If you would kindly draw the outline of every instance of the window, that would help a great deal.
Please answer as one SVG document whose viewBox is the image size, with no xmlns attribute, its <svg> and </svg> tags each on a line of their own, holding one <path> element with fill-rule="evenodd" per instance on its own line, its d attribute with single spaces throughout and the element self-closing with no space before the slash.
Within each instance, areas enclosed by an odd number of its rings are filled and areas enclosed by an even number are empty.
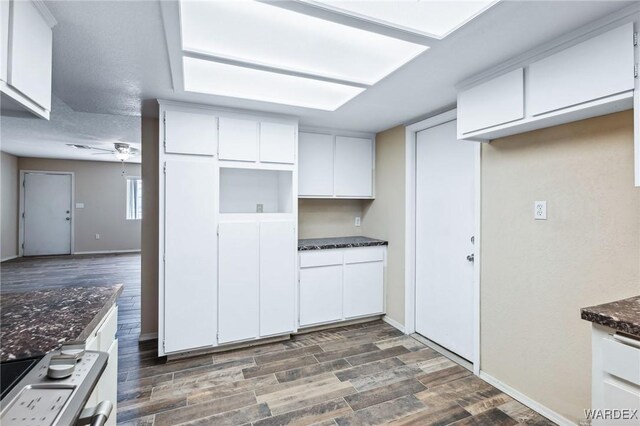
<svg viewBox="0 0 640 426">
<path fill-rule="evenodd" d="M 127 177 L 127 195 L 126 218 L 128 220 L 138 220 L 142 219 L 142 179 L 138 177 Z"/>
</svg>

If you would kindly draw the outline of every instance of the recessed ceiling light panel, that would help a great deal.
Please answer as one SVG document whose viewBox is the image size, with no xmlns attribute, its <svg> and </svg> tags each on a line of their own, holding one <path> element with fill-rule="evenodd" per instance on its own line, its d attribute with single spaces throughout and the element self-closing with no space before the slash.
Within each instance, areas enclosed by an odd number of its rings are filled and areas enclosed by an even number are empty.
<svg viewBox="0 0 640 426">
<path fill-rule="evenodd" d="M 183 57 L 183 63 L 184 87 L 185 91 L 248 99 L 318 109 L 333 111 L 363 91 L 363 88 L 307 78 L 215 62 L 188 57 Z"/>
<path fill-rule="evenodd" d="M 256 1 L 198 1 L 182 0 L 180 4 L 182 40 L 183 49 L 229 60 L 244 62 L 337 80 L 372 85 L 428 49 L 427 46 L 417 44 L 310 16 Z"/>
<path fill-rule="evenodd" d="M 498 0 L 458 1 L 450 0 L 446 1 L 418 0 L 395 0 L 391 1 L 383 0 L 302 0 L 307 3 L 324 6 L 329 9 L 368 20 L 413 32 L 427 36 L 441 39 L 471 20 L 495 4 Z"/>
</svg>

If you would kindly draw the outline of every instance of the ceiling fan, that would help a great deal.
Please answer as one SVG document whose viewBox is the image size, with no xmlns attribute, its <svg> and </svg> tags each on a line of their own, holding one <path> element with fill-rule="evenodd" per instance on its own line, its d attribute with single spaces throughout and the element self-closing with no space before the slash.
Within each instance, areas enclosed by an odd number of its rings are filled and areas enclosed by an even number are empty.
<svg viewBox="0 0 640 426">
<path fill-rule="evenodd" d="M 93 153 L 93 155 L 100 155 L 111 154 L 115 156 L 119 161 L 123 162 L 134 156 L 138 156 L 140 154 L 140 150 L 136 148 L 131 147 L 129 143 L 117 142 L 113 144 L 114 149 L 108 149 L 78 144 L 66 144 L 69 146 L 76 149 L 103 151 L 99 152 Z"/>
</svg>

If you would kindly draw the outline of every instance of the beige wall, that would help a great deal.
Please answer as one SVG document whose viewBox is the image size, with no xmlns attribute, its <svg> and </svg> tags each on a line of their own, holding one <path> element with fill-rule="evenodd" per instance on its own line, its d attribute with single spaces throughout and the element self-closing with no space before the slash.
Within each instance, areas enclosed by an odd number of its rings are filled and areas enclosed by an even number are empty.
<svg viewBox="0 0 640 426">
<path fill-rule="evenodd" d="M 376 171 L 375 175 L 376 199 L 370 202 L 365 202 L 362 229 L 364 235 L 371 237 L 383 239 L 389 241 L 386 274 L 387 291 L 386 296 L 386 310 L 389 317 L 400 324 L 404 324 L 405 246 L 405 126 L 399 126 L 377 134 L 376 139 Z"/>
<path fill-rule="evenodd" d="M 1 239 L 0 258 L 4 260 L 18 256 L 18 218 L 19 188 L 18 157 L 2 152 L 0 168 L 1 175 L 0 206 Z"/>
<path fill-rule="evenodd" d="M 330 237 L 353 236 L 363 235 L 362 226 L 358 227 L 354 226 L 355 221 L 355 217 L 362 217 L 362 200 L 320 199 L 299 199 L 298 204 L 298 208 L 299 238 L 317 238 Z"/>
<path fill-rule="evenodd" d="M 142 250 L 141 261 L 142 265 L 141 312 L 141 337 L 149 337 L 158 331 L 158 232 L 159 228 L 158 215 L 159 201 L 158 197 L 159 189 L 158 185 L 159 171 L 159 124 L 158 119 L 143 117 L 142 122 L 142 175 L 144 184 L 143 199 L 143 207 L 144 213 L 142 223 Z"/>
<path fill-rule="evenodd" d="M 590 407 L 590 377 L 591 365 L 590 324 L 580 319 L 579 308 L 640 294 L 640 188 L 633 187 L 633 115 L 628 111 L 493 141 L 482 149 L 481 366 L 483 371 L 569 419 L 575 420 L 584 416 L 583 409 Z M 546 200 L 548 204 L 548 221 L 533 220 L 534 200 Z"/>
<path fill-rule="evenodd" d="M 122 175 L 122 166 L 115 162 L 107 162 L 28 158 L 20 157 L 18 161 L 19 170 L 56 171 L 74 172 L 75 186 L 75 203 L 84 203 L 85 207 L 81 209 L 74 209 L 74 249 L 75 253 L 92 252 L 137 250 L 141 248 L 140 239 L 141 220 L 126 220 L 126 180 Z M 126 164 L 125 168 L 127 176 L 140 176 L 140 164 Z M 95 234 L 100 234 L 100 240 L 95 239 Z"/>
</svg>

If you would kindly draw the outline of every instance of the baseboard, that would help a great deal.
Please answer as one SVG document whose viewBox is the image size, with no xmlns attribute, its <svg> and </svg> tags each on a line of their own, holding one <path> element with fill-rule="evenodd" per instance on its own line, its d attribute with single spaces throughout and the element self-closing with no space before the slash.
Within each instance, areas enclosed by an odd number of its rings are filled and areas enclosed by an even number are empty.
<svg viewBox="0 0 640 426">
<path fill-rule="evenodd" d="M 154 333 L 148 333 L 140 334 L 138 340 L 140 342 L 148 341 L 153 340 L 157 340 L 158 338 L 158 333 L 156 332 L 152 332 Z"/>
<path fill-rule="evenodd" d="M 18 258 L 20 256 L 18 255 L 12 255 L 14 256 L 9 256 L 5 258 L 0 259 L 0 262 L 3 262 Z"/>
<path fill-rule="evenodd" d="M 576 426 L 576 423 L 559 414 L 545 406 L 531 399 L 522 393 L 488 374 L 481 370 L 479 377 L 521 403 L 561 426 Z"/>
<path fill-rule="evenodd" d="M 404 326 L 395 320 L 394 320 L 387 315 L 385 315 L 382 319 L 383 319 L 383 321 L 397 329 L 404 333 L 405 333 L 405 329 Z"/>
<path fill-rule="evenodd" d="M 72 254 L 76 255 L 80 255 L 99 254 L 116 254 L 123 253 L 121 254 L 130 253 L 140 253 L 141 251 L 140 249 L 136 249 L 134 250 L 116 250 L 94 251 L 86 251 L 80 252 L 76 251 Z"/>
</svg>

